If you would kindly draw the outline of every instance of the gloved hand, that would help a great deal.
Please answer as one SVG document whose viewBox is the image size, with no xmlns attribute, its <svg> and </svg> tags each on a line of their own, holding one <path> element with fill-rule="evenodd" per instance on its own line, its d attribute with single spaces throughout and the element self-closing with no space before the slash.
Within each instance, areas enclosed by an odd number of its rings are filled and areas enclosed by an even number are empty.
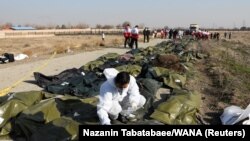
<svg viewBox="0 0 250 141">
<path fill-rule="evenodd" d="M 132 104 L 131 102 L 131 107 L 133 110 L 137 110 L 137 104 L 133 102 Z"/>
<path fill-rule="evenodd" d="M 244 121 L 243 124 L 244 125 L 250 125 L 250 113 L 249 115 L 249 119 Z"/>
<path fill-rule="evenodd" d="M 101 125 L 111 125 L 111 122 L 109 121 L 101 121 Z"/>
<path fill-rule="evenodd" d="M 104 123 L 106 124 L 102 124 L 105 125 L 111 125 L 111 123 Z"/>
</svg>

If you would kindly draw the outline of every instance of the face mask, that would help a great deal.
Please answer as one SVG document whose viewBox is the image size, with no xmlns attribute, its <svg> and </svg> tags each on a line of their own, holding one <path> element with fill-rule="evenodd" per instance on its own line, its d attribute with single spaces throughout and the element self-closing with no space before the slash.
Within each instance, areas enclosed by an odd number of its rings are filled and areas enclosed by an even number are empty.
<svg viewBox="0 0 250 141">
<path fill-rule="evenodd" d="M 123 91 L 123 88 L 117 88 L 118 91 L 121 92 Z"/>
</svg>

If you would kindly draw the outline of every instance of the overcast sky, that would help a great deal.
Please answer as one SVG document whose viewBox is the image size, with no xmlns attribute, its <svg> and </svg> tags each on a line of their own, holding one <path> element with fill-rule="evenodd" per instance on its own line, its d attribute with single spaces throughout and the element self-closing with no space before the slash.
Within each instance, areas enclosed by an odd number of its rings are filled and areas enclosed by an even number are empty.
<svg viewBox="0 0 250 141">
<path fill-rule="evenodd" d="M 15 25 L 26 24 L 70 24 L 85 23 L 94 26 L 97 24 L 109 24 L 116 25 L 124 22 L 125 21 L 130 21 L 132 25 L 139 24 L 143 24 L 150 27 L 161 27 L 166 25 L 170 27 L 187 27 L 192 23 L 196 23 L 203 27 L 215 27 L 213 28 L 224 27 L 229 28 L 245 26 L 250 26 L 250 0 L 0 0 L 0 24 L 10 22 Z"/>
</svg>

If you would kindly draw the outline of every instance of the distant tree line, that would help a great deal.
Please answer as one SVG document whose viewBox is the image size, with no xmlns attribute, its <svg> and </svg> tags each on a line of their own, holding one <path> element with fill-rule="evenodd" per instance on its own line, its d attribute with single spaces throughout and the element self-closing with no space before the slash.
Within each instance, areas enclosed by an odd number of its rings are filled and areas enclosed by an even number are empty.
<svg viewBox="0 0 250 141">
<path fill-rule="evenodd" d="M 37 24 L 33 24 L 15 25 L 16 26 L 29 26 L 39 30 L 42 29 L 82 29 L 91 28 L 87 23 L 80 23 L 78 24 L 65 24 L 59 25 L 51 24 L 43 25 Z M 136 25 L 131 25 L 131 22 L 127 21 L 126 21 L 120 24 L 114 25 L 108 24 L 102 25 L 100 24 L 96 24 L 96 26 L 92 28 L 103 29 L 114 29 L 114 28 L 118 29 L 122 29 L 127 25 L 129 24 L 132 27 Z M 221 27 L 217 28 L 204 28 L 207 30 L 227 31 L 250 31 L 250 27 L 243 26 L 239 28 L 225 28 Z M 4 24 L 0 24 L 0 29 L 10 29 L 14 24 L 8 22 Z M 137 25 L 140 26 L 138 27 L 142 29 L 146 26 L 142 23 Z M 167 26 L 164 28 L 168 28 Z M 181 27 L 180 29 L 182 29 Z M 183 29 L 185 29 L 184 27 Z"/>
<path fill-rule="evenodd" d="M 19 25 L 15 25 L 16 26 L 27 26 L 32 27 L 36 29 L 67 29 L 84 29 L 89 28 L 91 27 L 87 24 L 83 23 L 78 23 L 80 24 L 74 24 L 76 25 L 70 24 L 64 24 L 60 25 L 50 24 L 45 25 L 35 24 L 29 24 Z M 114 28 L 118 29 L 122 29 L 128 24 L 132 26 L 130 22 L 128 21 L 126 21 L 120 24 L 115 25 L 107 24 L 104 25 L 98 24 L 94 27 L 92 28 L 103 29 L 114 29 Z M 13 26 L 14 26 L 14 24 L 13 24 L 9 22 L 1 25 L 0 24 L 0 29 L 9 29 Z M 144 24 L 138 24 L 139 26 L 139 28 L 144 28 Z"/>
<path fill-rule="evenodd" d="M 6 23 L 1 25 L 0 24 L 0 29 L 9 29 L 13 26 L 21 26 L 32 27 L 36 29 L 84 29 L 89 28 L 89 25 L 84 23 L 74 24 L 76 25 L 66 24 L 59 25 L 49 24 L 45 25 L 33 24 L 15 25 L 11 23 Z"/>
<path fill-rule="evenodd" d="M 238 28 L 204 28 L 209 31 L 211 30 L 222 31 L 250 31 L 250 27 L 242 27 Z"/>
<path fill-rule="evenodd" d="M 240 30 L 245 31 L 250 31 L 250 27 L 246 27 L 244 26 L 240 28 Z"/>
</svg>

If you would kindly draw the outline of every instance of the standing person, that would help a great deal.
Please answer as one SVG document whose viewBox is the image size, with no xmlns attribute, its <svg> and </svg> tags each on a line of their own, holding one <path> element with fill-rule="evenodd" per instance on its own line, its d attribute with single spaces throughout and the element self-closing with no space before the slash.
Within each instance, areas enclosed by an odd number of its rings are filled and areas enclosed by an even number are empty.
<svg viewBox="0 0 250 141">
<path fill-rule="evenodd" d="M 174 42 L 177 38 L 178 30 L 176 28 L 173 32 L 173 36 Z"/>
<path fill-rule="evenodd" d="M 213 33 L 210 33 L 210 38 L 212 41 L 213 37 Z"/>
<path fill-rule="evenodd" d="M 164 29 L 161 29 L 160 33 L 161 35 L 161 39 L 163 39 L 165 35 Z"/>
<path fill-rule="evenodd" d="M 154 35 L 153 33 L 154 36 L 152 37 L 157 38 L 157 30 L 154 30 Z"/>
<path fill-rule="evenodd" d="M 150 37 L 150 31 L 148 27 L 146 31 L 146 38 L 148 43 L 150 39 L 149 35 Z"/>
<path fill-rule="evenodd" d="M 229 32 L 229 39 L 231 39 L 232 33 L 233 32 Z"/>
<path fill-rule="evenodd" d="M 227 36 L 227 32 L 224 33 L 224 37 L 226 40 Z"/>
<path fill-rule="evenodd" d="M 169 34 L 169 39 L 172 39 L 173 33 L 173 29 L 170 29 Z"/>
<path fill-rule="evenodd" d="M 128 23 L 125 27 L 124 32 L 123 32 L 125 40 L 124 43 L 124 47 L 125 49 L 127 44 L 130 45 L 131 39 L 131 29 L 129 24 Z"/>
<path fill-rule="evenodd" d="M 104 70 L 104 74 L 107 79 L 101 86 L 100 91 L 99 102 L 97 105 L 97 114 L 99 118 L 102 125 L 111 125 L 111 121 L 110 118 L 114 120 L 118 118 L 119 114 L 128 119 L 129 120 L 136 120 L 134 114 L 132 114 L 132 113 L 141 108 L 142 108 L 146 101 L 145 97 L 140 94 L 138 84 L 137 86 L 136 79 L 132 76 L 130 75 L 126 72 L 118 72 L 116 69 L 112 68 L 108 68 Z"/>
<path fill-rule="evenodd" d="M 145 27 L 143 31 L 144 40 L 144 44 L 146 41 L 147 32 L 146 34 L 147 31 L 147 28 Z"/>
<path fill-rule="evenodd" d="M 138 49 L 138 42 L 139 34 L 138 25 L 136 25 L 131 31 L 131 43 L 130 48 L 131 46 L 132 50 L 135 43 L 136 49 Z"/>
<path fill-rule="evenodd" d="M 220 40 L 220 34 L 221 33 L 217 32 L 217 40 Z"/>
<path fill-rule="evenodd" d="M 166 27 L 164 31 L 165 33 L 165 39 L 169 38 L 168 37 L 168 29 Z"/>
<path fill-rule="evenodd" d="M 106 33 L 102 32 L 102 41 L 105 41 L 105 34 Z"/>
<path fill-rule="evenodd" d="M 215 32 L 213 36 L 213 39 L 216 39 L 217 37 L 217 32 Z"/>
</svg>

